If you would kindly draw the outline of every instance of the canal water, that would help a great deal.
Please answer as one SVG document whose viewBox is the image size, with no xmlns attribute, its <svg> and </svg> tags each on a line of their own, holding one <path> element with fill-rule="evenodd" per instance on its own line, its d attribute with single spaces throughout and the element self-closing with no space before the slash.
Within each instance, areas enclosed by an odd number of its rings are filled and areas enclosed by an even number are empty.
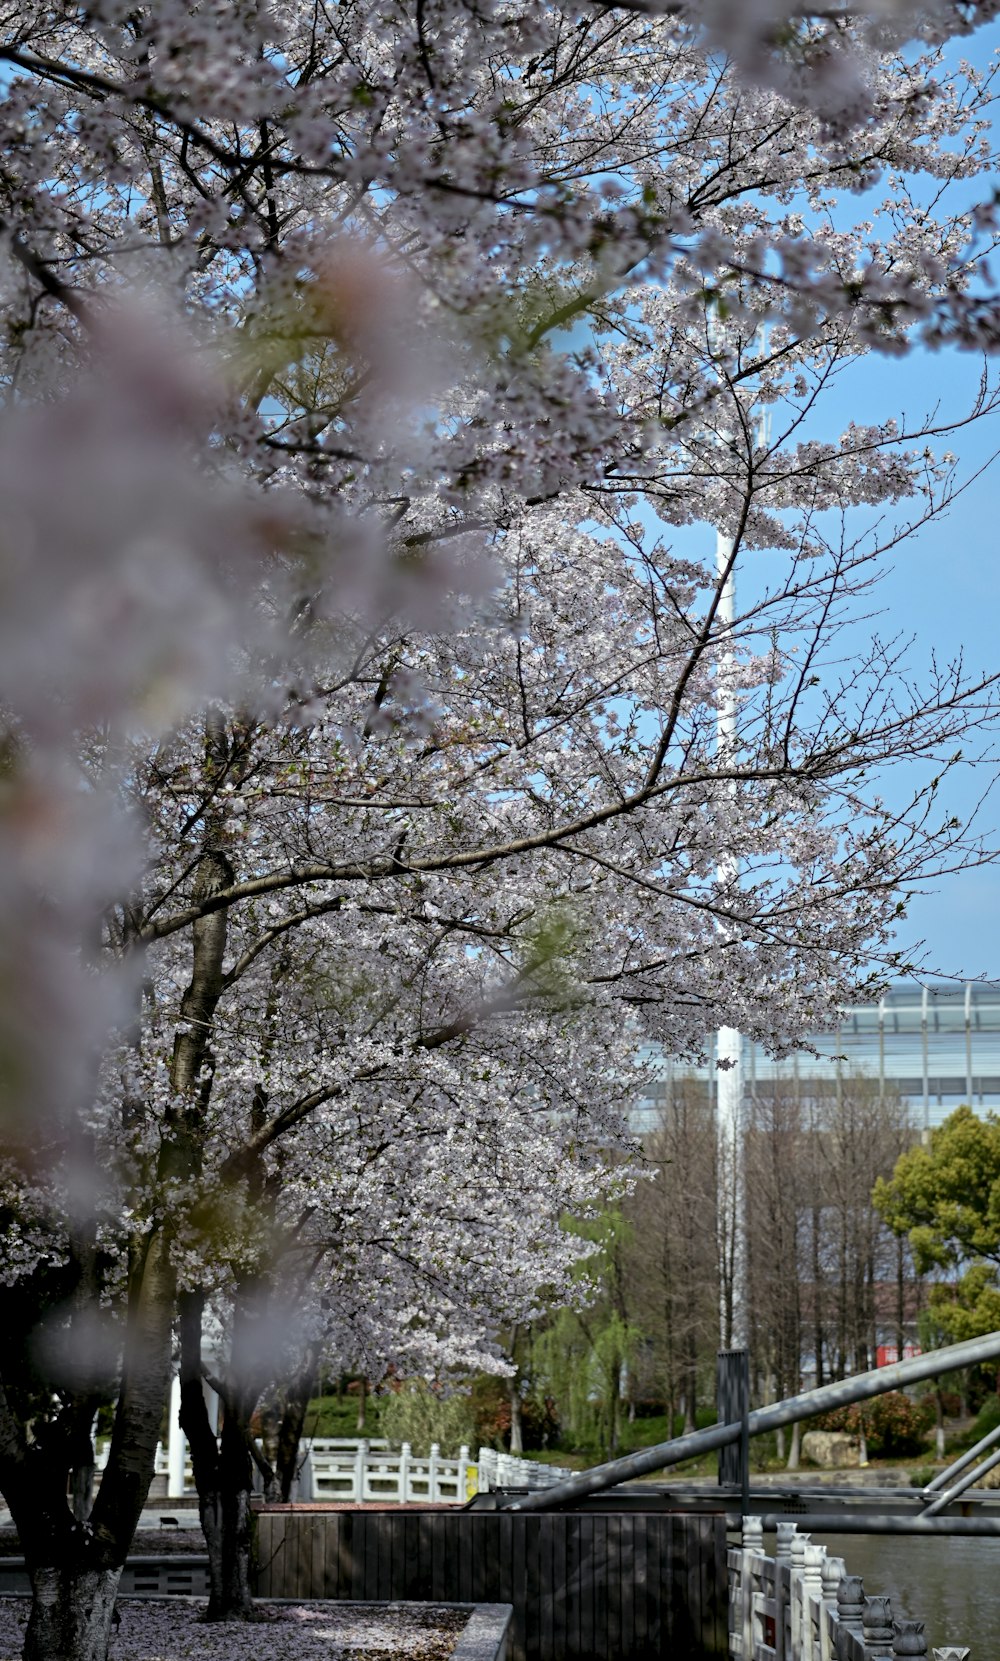
<svg viewBox="0 0 1000 1661">
<path fill-rule="evenodd" d="M 866 1595 L 889 1595 L 894 1617 L 923 1620 L 929 1651 L 947 1644 L 968 1646 L 972 1661 L 1000 1661 L 1000 1538 L 838 1535 L 814 1533 L 812 1539 L 846 1561 L 848 1572 L 862 1576 Z"/>
</svg>

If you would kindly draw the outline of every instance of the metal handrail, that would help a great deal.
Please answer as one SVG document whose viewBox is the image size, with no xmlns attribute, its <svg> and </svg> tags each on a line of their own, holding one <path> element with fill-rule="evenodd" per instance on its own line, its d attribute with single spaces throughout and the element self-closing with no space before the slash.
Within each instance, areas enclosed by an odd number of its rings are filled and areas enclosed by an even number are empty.
<svg viewBox="0 0 1000 1661">
<path fill-rule="evenodd" d="M 943 1510 L 967 1489 L 984 1476 L 1000 1462 L 1000 1448 L 996 1448 L 990 1456 L 965 1474 L 958 1482 L 938 1496 L 930 1505 L 926 1506 L 921 1515 L 928 1517 L 934 1517 Z"/>
<path fill-rule="evenodd" d="M 950 1465 L 931 1480 L 922 1490 L 925 1496 L 942 1488 L 955 1476 L 965 1469 L 991 1447 L 1000 1441 L 1000 1424 L 991 1431 Z"/>
<path fill-rule="evenodd" d="M 752 1436 L 934 1376 L 1000 1357 L 1000 1331 L 978 1338 L 953 1345 L 803 1393 L 750 1413 L 746 1426 Z M 502 1508 L 519 1511 L 548 1509 L 717 1449 L 739 1439 L 744 1427 L 737 1422 L 707 1428 L 583 1471 L 539 1493 L 519 1496 Z"/>
</svg>

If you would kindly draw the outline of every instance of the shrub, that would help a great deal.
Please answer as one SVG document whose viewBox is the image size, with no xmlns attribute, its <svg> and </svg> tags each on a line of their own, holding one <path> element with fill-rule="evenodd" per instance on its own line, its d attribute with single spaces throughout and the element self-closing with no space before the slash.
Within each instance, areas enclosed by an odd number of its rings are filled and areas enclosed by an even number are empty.
<svg viewBox="0 0 1000 1661">
<path fill-rule="evenodd" d="M 974 1441 L 978 1441 L 1000 1424 L 1000 1395 L 994 1394 L 986 1396 L 975 1419 L 972 1429 Z"/>
<path fill-rule="evenodd" d="M 409 1442 L 414 1456 L 427 1457 L 432 1443 L 437 1442 L 443 1455 L 454 1456 L 462 1444 L 471 1446 L 475 1437 L 475 1424 L 469 1393 L 465 1391 L 434 1388 L 421 1379 L 407 1380 L 397 1389 L 382 1397 L 380 1411 L 381 1427 L 384 1435 L 393 1443 Z"/>
<path fill-rule="evenodd" d="M 511 1412 L 507 1381 L 491 1375 L 481 1375 L 474 1380 L 471 1391 L 471 1404 L 474 1417 L 476 1445 L 492 1446 L 501 1451 L 509 1447 Z M 524 1450 L 529 1451 L 553 1446 L 558 1439 L 559 1429 L 558 1419 L 551 1401 L 541 1403 L 532 1395 L 522 1400 L 522 1439 Z"/>
<path fill-rule="evenodd" d="M 916 1402 L 902 1392 L 895 1391 L 818 1416 L 812 1422 L 812 1428 L 830 1431 L 842 1431 L 858 1437 L 864 1428 L 869 1454 L 875 1457 L 903 1456 L 924 1451 L 925 1437 L 934 1420 L 933 1402 Z"/>
</svg>

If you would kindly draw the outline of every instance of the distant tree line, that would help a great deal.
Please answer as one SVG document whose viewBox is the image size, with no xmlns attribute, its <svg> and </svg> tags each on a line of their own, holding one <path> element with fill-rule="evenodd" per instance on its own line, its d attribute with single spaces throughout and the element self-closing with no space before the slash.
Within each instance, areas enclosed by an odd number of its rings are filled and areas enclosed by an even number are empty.
<svg viewBox="0 0 1000 1661">
<path fill-rule="evenodd" d="M 918 1316 L 926 1298 L 905 1236 L 894 1232 L 872 1201 L 877 1179 L 887 1179 L 916 1139 L 899 1093 L 847 1072 L 837 1080 L 783 1078 L 746 1102 L 743 1139 L 744 1299 L 753 1399 L 760 1404 L 876 1365 L 879 1345 L 902 1347 L 916 1336 Z M 726 1274 L 730 1272 L 719 1193 L 715 1103 L 703 1080 L 675 1079 L 644 1142 L 648 1178 L 594 1229 L 597 1249 L 586 1270 L 593 1282 L 592 1300 L 582 1312 L 561 1309 L 516 1337 L 514 1395 L 547 1403 L 558 1418 L 560 1443 L 605 1457 L 623 1449 L 629 1420 L 662 1415 L 668 1434 L 714 1418 L 716 1361 Z"/>
</svg>

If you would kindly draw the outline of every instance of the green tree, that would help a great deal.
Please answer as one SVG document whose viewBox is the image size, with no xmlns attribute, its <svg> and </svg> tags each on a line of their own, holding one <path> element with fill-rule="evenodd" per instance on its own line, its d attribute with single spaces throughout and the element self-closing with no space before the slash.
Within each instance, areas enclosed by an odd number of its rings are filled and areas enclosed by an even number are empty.
<svg viewBox="0 0 1000 1661">
<path fill-rule="evenodd" d="M 928 1144 L 913 1147 L 898 1160 L 891 1179 L 877 1181 L 873 1196 L 875 1205 L 893 1232 L 908 1235 L 917 1272 L 939 1271 L 944 1278 L 930 1290 L 930 1304 L 948 1340 L 957 1342 L 1000 1327 L 1000 1119 L 993 1112 L 978 1118 L 968 1106 L 961 1106 L 931 1136 Z"/>
<path fill-rule="evenodd" d="M 590 1222 L 571 1221 L 564 1225 L 594 1242 L 595 1250 L 580 1269 L 590 1288 L 590 1297 L 581 1309 L 561 1309 L 548 1329 L 539 1336 L 533 1348 L 532 1363 L 535 1390 L 543 1398 L 554 1397 L 558 1411 L 562 1441 L 609 1458 L 619 1451 L 627 1389 L 637 1336 L 631 1313 L 625 1261 L 632 1230 L 619 1209 L 610 1208 Z"/>
</svg>

